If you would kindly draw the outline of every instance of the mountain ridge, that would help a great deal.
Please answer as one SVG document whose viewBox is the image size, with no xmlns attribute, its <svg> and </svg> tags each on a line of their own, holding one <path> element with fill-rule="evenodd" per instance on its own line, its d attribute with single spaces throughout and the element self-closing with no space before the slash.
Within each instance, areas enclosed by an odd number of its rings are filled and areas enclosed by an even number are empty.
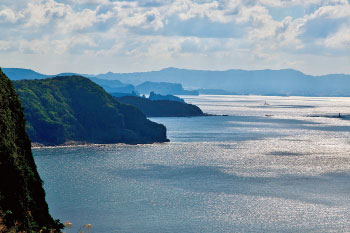
<svg viewBox="0 0 350 233">
<path fill-rule="evenodd" d="M 99 75 L 109 75 L 114 74 L 118 75 L 131 74 L 140 74 L 153 72 L 157 72 L 171 70 L 195 71 L 214 72 L 240 71 L 245 71 L 249 72 L 256 71 L 285 71 L 283 70 L 291 71 L 295 71 L 301 73 L 305 75 L 316 77 L 333 76 L 333 75 L 350 76 L 350 72 L 349 74 L 345 73 L 331 73 L 319 75 L 314 75 L 305 73 L 299 70 L 294 69 L 292 68 L 270 69 L 257 69 L 253 70 L 241 69 L 236 69 L 230 68 L 232 69 L 218 70 L 212 70 L 194 69 L 182 68 L 172 67 L 168 67 L 157 70 L 146 71 L 132 72 L 115 72 L 109 71 L 105 73 L 91 74 L 86 74 L 74 72 L 63 72 L 55 74 L 44 74 L 36 71 L 32 69 L 26 68 L 8 67 L 6 68 L 2 67 L 3 72 L 15 69 L 20 70 L 25 70 L 49 77 L 62 76 L 74 75 L 87 76 L 91 76 L 95 77 Z"/>
<path fill-rule="evenodd" d="M 231 69 L 223 71 L 216 71 L 194 70 L 182 69 L 170 67 L 158 71 L 127 73 L 115 73 L 109 72 L 104 74 L 90 75 L 85 76 L 111 80 L 118 80 L 124 83 L 128 83 L 135 86 L 147 81 L 154 82 L 181 83 L 184 88 L 192 90 L 203 89 L 213 89 L 226 91 L 228 93 L 242 94 L 271 95 L 280 95 L 284 96 L 288 95 L 305 96 L 350 96 L 350 75 L 346 74 L 330 74 L 317 76 L 309 75 L 297 70 L 292 69 L 270 70 L 272 69 L 256 70 Z M 38 78 L 42 77 L 39 72 Z"/>
</svg>

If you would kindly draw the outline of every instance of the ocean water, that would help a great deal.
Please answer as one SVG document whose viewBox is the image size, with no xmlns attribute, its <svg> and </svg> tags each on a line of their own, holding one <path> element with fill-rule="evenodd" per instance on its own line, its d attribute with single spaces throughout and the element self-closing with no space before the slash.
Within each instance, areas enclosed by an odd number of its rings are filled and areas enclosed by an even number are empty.
<svg viewBox="0 0 350 233">
<path fill-rule="evenodd" d="M 54 218 L 72 222 L 74 227 L 64 232 L 77 232 L 80 227 L 88 223 L 93 225 L 89 232 L 103 233 L 122 232 L 331 232 L 350 232 L 350 115 L 350 98 L 278 97 L 252 96 L 184 96 L 186 101 L 200 106 L 206 113 L 225 115 L 220 116 L 182 118 L 151 118 L 167 126 L 170 143 L 146 145 L 98 145 L 52 148 L 39 148 L 33 150 L 39 172 L 43 180 L 50 211 Z"/>
</svg>

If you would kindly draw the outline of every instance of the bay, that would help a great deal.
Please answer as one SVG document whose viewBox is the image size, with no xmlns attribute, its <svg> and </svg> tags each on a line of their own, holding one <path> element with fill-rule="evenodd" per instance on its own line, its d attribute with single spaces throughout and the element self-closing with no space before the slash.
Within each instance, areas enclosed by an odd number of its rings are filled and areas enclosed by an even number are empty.
<svg viewBox="0 0 350 233">
<path fill-rule="evenodd" d="M 146 145 L 94 145 L 33 149 L 35 160 L 46 191 L 46 196 L 52 217 L 73 222 L 73 227 L 64 232 L 77 232 L 80 227 L 88 223 L 93 225 L 91 232 L 273 232 L 309 232 L 350 231 L 350 214 L 348 210 L 350 206 L 350 115 L 350 98 L 307 97 L 225 96 L 183 96 L 186 101 L 197 105 L 207 113 L 227 116 L 218 116 L 183 118 L 151 118 L 167 126 L 170 143 Z"/>
</svg>

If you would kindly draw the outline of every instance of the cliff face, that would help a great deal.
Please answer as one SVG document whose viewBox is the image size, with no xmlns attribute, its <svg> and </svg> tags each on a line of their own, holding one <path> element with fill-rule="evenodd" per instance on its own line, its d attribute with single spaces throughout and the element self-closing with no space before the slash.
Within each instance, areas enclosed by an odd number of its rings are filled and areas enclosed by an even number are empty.
<svg viewBox="0 0 350 233">
<path fill-rule="evenodd" d="M 26 232 L 39 231 L 42 229 L 60 228 L 59 224 L 53 220 L 48 211 L 48 206 L 45 200 L 45 193 L 42 187 L 42 182 L 37 171 L 32 154 L 30 141 L 25 131 L 25 123 L 23 110 L 20 101 L 10 80 L 4 75 L 0 68 L 0 232 L 18 232 L 22 231 Z"/>
<path fill-rule="evenodd" d="M 73 141 L 95 143 L 144 143 L 163 142 L 168 141 L 166 137 L 166 128 L 162 125 L 149 121 L 142 112 L 133 106 L 122 104 L 117 101 L 101 87 L 86 78 L 79 76 L 65 76 L 39 80 L 23 80 L 14 82 L 15 87 L 23 104 L 25 114 L 27 122 L 27 132 L 32 141 L 46 145 L 58 145 Z"/>
</svg>

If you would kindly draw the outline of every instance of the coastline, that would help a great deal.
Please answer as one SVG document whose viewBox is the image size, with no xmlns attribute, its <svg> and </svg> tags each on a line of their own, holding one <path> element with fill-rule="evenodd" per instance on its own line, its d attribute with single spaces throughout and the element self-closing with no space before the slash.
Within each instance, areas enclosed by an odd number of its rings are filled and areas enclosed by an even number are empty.
<svg viewBox="0 0 350 233">
<path fill-rule="evenodd" d="M 111 145 L 126 146 L 148 145 L 157 144 L 161 144 L 171 142 L 169 141 L 163 142 L 143 143 L 132 144 L 124 143 L 94 143 L 84 142 L 74 141 L 70 141 L 63 144 L 57 145 L 46 145 L 34 142 L 31 143 L 31 149 L 38 149 L 57 148 L 62 148 L 77 147 L 81 147 L 100 146 L 107 146 Z"/>
</svg>

